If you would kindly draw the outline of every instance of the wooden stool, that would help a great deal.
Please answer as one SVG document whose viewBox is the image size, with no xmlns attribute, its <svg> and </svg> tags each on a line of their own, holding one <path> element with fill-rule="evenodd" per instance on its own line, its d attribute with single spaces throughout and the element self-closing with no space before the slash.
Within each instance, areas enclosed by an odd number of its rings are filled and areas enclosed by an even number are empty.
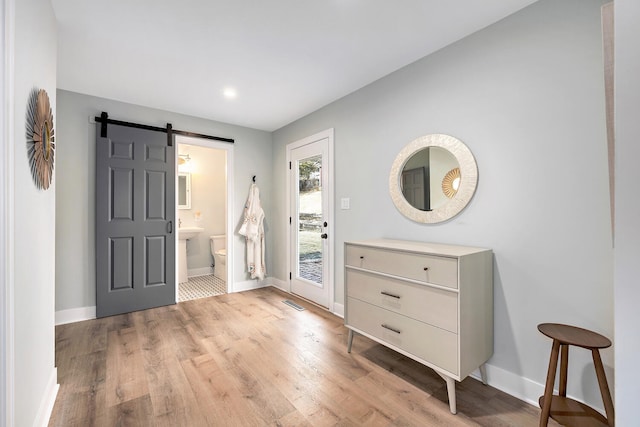
<svg viewBox="0 0 640 427">
<path fill-rule="evenodd" d="M 553 339 L 553 342 L 544 395 L 538 400 L 542 410 L 539 427 L 547 426 L 549 416 L 565 426 L 614 426 L 614 409 L 603 366 L 599 352 L 599 348 L 606 348 L 611 346 L 611 342 L 608 338 L 588 330 L 568 325 L 548 323 L 538 325 L 538 330 L 543 334 Z M 574 400 L 566 397 L 568 358 L 568 345 L 575 345 L 592 351 L 592 355 L 600 390 L 604 404 L 607 418 L 592 408 Z M 560 347 L 562 349 L 560 371 L 559 396 L 553 395 L 553 391 Z"/>
</svg>

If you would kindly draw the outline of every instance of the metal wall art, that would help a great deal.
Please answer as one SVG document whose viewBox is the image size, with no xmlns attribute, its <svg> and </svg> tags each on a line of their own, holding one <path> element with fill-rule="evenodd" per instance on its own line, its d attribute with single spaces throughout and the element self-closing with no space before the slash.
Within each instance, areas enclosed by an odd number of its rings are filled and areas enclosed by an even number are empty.
<svg viewBox="0 0 640 427">
<path fill-rule="evenodd" d="M 42 89 L 33 89 L 30 95 L 27 103 L 26 132 L 28 157 L 30 165 L 31 173 L 37 188 L 47 190 L 51 184 L 54 165 L 54 152 L 55 148 L 54 139 L 54 121 L 49 99 L 47 92 Z"/>
</svg>

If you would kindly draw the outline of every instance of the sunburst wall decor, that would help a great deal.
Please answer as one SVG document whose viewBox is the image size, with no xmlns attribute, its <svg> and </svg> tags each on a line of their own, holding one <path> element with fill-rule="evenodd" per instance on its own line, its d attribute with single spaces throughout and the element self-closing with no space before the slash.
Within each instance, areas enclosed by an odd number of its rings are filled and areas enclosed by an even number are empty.
<svg viewBox="0 0 640 427">
<path fill-rule="evenodd" d="M 442 184 L 442 189 L 444 194 L 449 198 L 453 198 L 457 192 L 459 187 L 461 176 L 459 168 L 454 168 L 447 173 L 443 179 Z"/>
<path fill-rule="evenodd" d="M 31 93 L 27 104 L 26 131 L 28 157 L 30 165 L 32 176 L 37 187 L 44 190 L 48 189 L 51 183 L 54 166 L 54 152 L 55 148 L 54 139 L 53 116 L 48 95 L 46 91 L 42 89 L 33 89 Z"/>
</svg>

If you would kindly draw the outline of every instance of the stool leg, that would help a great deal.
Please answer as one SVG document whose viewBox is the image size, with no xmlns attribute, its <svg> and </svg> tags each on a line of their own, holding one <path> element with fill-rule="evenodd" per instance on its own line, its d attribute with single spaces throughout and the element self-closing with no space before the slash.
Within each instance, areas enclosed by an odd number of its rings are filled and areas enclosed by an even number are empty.
<svg viewBox="0 0 640 427">
<path fill-rule="evenodd" d="M 561 355 L 560 370 L 559 391 L 559 395 L 566 398 L 567 382 L 568 360 L 568 352 L 569 346 L 564 343 L 561 347 Z"/>
<path fill-rule="evenodd" d="M 614 427 L 614 419 L 615 417 L 614 408 L 605 373 L 598 349 L 592 349 L 592 354 L 596 373 L 607 417 L 608 424 L 610 427 Z"/>
<path fill-rule="evenodd" d="M 550 357 L 549 365 L 543 400 L 542 410 L 539 427 L 547 427 L 548 421 L 550 415 L 554 384 L 557 367 L 559 349 L 560 347 L 560 342 L 554 339 Z"/>
</svg>

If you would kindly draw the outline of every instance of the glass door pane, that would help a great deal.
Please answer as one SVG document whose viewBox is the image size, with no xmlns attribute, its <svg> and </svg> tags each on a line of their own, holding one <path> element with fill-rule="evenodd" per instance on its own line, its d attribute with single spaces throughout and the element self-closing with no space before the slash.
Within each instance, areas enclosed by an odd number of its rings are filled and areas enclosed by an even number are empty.
<svg viewBox="0 0 640 427">
<path fill-rule="evenodd" d="M 322 154 L 297 160 L 297 210 L 298 214 L 297 243 L 298 264 L 296 276 L 318 286 L 322 287 L 323 279 L 323 225 L 322 162 Z"/>
</svg>

